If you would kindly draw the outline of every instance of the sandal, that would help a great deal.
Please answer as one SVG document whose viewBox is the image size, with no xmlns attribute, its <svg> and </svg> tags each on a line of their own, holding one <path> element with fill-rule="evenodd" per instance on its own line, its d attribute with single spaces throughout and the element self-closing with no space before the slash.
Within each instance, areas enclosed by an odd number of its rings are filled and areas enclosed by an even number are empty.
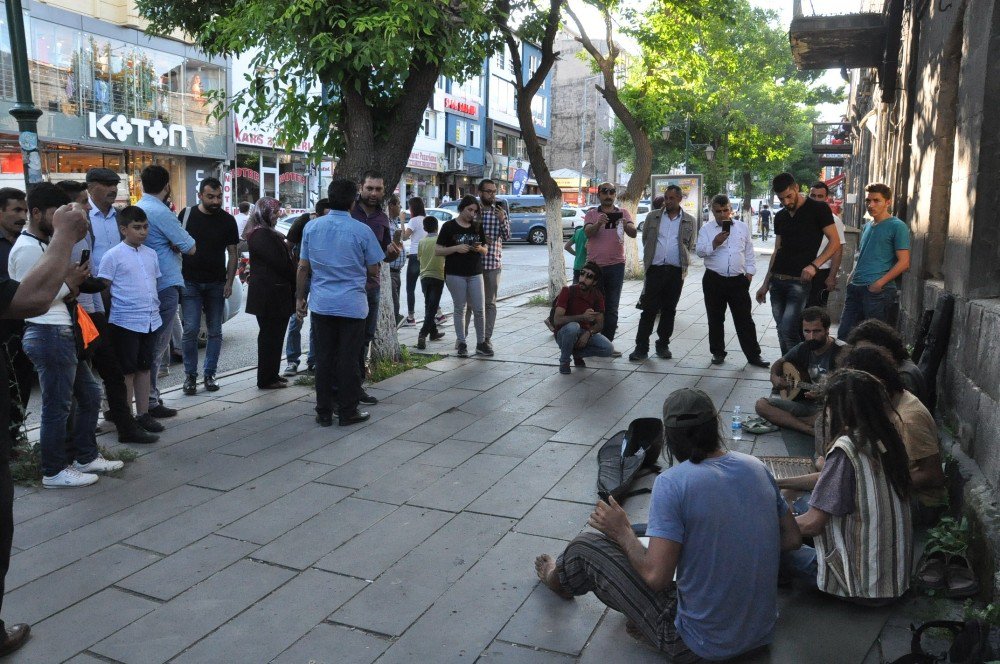
<svg viewBox="0 0 1000 664">
<path fill-rule="evenodd" d="M 950 598 L 966 598 L 976 595 L 979 590 L 979 582 L 967 558 L 958 554 L 952 554 L 947 560 L 945 567 L 946 589 L 946 596 Z"/>
<path fill-rule="evenodd" d="M 945 578 L 945 571 L 947 555 L 943 552 L 939 551 L 935 551 L 924 556 L 923 560 L 917 572 L 917 579 L 919 584 L 924 588 L 928 590 L 942 590 L 946 589 L 947 585 Z"/>
<path fill-rule="evenodd" d="M 759 417 L 752 417 L 747 419 L 742 428 L 748 433 L 755 435 L 760 435 L 774 432 L 779 430 L 780 428 Z"/>
</svg>

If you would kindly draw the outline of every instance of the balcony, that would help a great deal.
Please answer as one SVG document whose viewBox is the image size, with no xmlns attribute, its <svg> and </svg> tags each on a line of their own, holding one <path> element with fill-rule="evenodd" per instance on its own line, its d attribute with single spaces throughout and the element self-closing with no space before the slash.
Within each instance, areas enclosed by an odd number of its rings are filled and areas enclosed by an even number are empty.
<svg viewBox="0 0 1000 664">
<path fill-rule="evenodd" d="M 863 13 L 822 16 L 802 16 L 800 0 L 795 0 L 789 36 L 793 58 L 798 68 L 804 70 L 839 68 L 860 68 L 877 67 L 882 64 L 888 31 L 886 18 L 883 14 Z"/>
<path fill-rule="evenodd" d="M 850 123 L 813 123 L 812 152 L 817 154 L 830 155 L 846 155 L 851 154 L 853 145 L 852 141 Z"/>
<path fill-rule="evenodd" d="M 821 154 L 818 158 L 818 162 L 821 167 L 843 167 L 846 165 L 847 155 L 825 154 Z"/>
</svg>

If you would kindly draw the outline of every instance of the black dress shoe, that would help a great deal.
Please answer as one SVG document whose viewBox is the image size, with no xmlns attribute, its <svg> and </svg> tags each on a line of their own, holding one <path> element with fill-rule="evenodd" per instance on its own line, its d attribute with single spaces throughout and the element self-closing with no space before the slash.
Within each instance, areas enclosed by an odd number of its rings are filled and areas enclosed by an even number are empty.
<svg viewBox="0 0 1000 664">
<path fill-rule="evenodd" d="M 583 357 L 577 354 L 573 354 L 574 366 L 582 368 L 586 368 L 586 364 Z"/>
<path fill-rule="evenodd" d="M 218 391 L 220 387 L 217 382 L 215 376 L 212 374 L 206 374 L 204 378 L 204 384 L 206 391 L 213 392 Z"/>
<path fill-rule="evenodd" d="M 328 414 L 324 415 L 317 414 L 315 419 L 317 423 L 322 427 L 328 427 L 332 426 L 333 422 L 332 415 Z"/>
<path fill-rule="evenodd" d="M 118 442 L 122 443 L 137 444 L 150 444 L 158 442 L 158 436 L 144 429 L 140 425 L 136 424 L 133 429 L 123 432 L 119 432 L 118 437 Z M 156 423 L 156 425 L 163 429 L 163 425 Z M 154 418 L 149 418 L 152 422 L 156 422 Z"/>
<path fill-rule="evenodd" d="M 352 414 L 344 415 L 340 415 L 339 420 L 339 426 L 347 426 L 367 421 L 370 417 L 370 413 L 356 410 Z"/>
<path fill-rule="evenodd" d="M 197 392 L 197 374 L 187 374 L 182 388 L 184 395 L 195 395 Z"/>
<path fill-rule="evenodd" d="M 177 415 L 178 410 L 167 407 L 162 402 L 153 407 L 148 410 L 148 414 L 156 418 L 169 418 Z"/>
<path fill-rule="evenodd" d="M 6 632 L 4 640 L 0 645 L 0 656 L 4 656 L 14 652 L 24 645 L 28 638 L 30 633 L 30 625 L 22 623 L 20 624 L 10 625 L 6 626 Z"/>
<path fill-rule="evenodd" d="M 366 405 L 378 405 L 378 400 L 375 396 L 370 395 L 366 392 L 362 392 L 359 402 Z"/>
<path fill-rule="evenodd" d="M 714 365 L 720 365 L 724 363 L 725 359 L 725 355 L 713 355 L 711 362 Z"/>
<path fill-rule="evenodd" d="M 748 364 L 758 367 L 766 369 L 770 368 L 770 363 L 764 360 L 760 357 L 748 359 Z"/>
<path fill-rule="evenodd" d="M 657 346 L 655 351 L 657 356 L 662 359 L 672 359 L 672 354 L 668 346 Z"/>
<path fill-rule="evenodd" d="M 150 433 L 159 433 L 165 430 L 164 425 L 160 424 L 157 420 L 148 413 L 136 417 L 136 424 L 144 430 Z"/>
</svg>

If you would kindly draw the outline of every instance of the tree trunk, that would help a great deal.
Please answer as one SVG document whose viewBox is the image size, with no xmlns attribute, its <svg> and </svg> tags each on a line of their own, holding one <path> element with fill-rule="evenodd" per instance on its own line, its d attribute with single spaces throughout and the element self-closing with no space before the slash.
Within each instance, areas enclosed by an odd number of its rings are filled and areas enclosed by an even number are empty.
<svg viewBox="0 0 1000 664">
<path fill-rule="evenodd" d="M 644 267 L 642 261 L 641 250 L 639 242 L 640 234 L 635 238 L 631 238 L 626 234 L 624 238 L 625 260 L 625 278 L 640 280 L 644 278 Z M 636 217 L 637 213 L 638 201 L 636 200 L 620 199 L 619 206 L 628 211 L 635 221 L 637 226 L 641 220 Z"/>
<path fill-rule="evenodd" d="M 549 255 L 549 298 L 554 300 L 566 283 L 566 272 L 564 246 L 562 234 L 562 198 L 557 199 L 545 199 L 547 238 L 547 243 Z"/>
<path fill-rule="evenodd" d="M 744 170 L 742 173 L 743 189 L 743 197 L 742 210 L 748 214 L 752 207 L 752 173 L 748 170 Z M 744 215 L 744 219 L 749 225 L 752 215 L 748 216 Z"/>
<path fill-rule="evenodd" d="M 392 294 L 392 285 L 390 268 L 388 263 L 382 262 L 380 276 L 380 292 L 379 307 L 375 338 L 371 344 L 370 361 L 372 365 L 379 361 L 386 360 L 398 362 L 402 359 L 398 338 Z"/>
</svg>

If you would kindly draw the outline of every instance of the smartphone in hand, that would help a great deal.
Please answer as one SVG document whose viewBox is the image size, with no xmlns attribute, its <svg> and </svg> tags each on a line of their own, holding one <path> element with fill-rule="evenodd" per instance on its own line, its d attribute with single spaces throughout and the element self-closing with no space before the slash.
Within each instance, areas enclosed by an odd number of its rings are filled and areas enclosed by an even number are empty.
<svg viewBox="0 0 1000 664">
<path fill-rule="evenodd" d="M 609 212 L 605 214 L 607 215 L 608 221 L 604 227 L 610 229 L 616 228 L 617 224 L 623 217 L 623 212 Z"/>
<path fill-rule="evenodd" d="M 733 224 L 732 220 L 727 219 L 722 221 L 722 228 L 723 232 L 730 232 Z"/>
<path fill-rule="evenodd" d="M 89 249 L 84 249 L 81 253 L 80 262 L 80 266 L 88 262 L 90 258 L 91 252 Z"/>
</svg>

